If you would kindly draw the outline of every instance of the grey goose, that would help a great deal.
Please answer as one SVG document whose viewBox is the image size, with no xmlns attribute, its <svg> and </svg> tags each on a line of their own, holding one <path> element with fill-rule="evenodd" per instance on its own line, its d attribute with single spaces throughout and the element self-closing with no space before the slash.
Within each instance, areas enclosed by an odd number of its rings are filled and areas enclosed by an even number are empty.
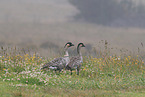
<svg viewBox="0 0 145 97">
<path fill-rule="evenodd" d="M 67 64 L 68 64 L 70 60 L 69 57 L 68 48 L 73 46 L 75 45 L 70 42 L 67 42 L 64 47 L 64 53 L 65 51 L 64 57 L 62 57 L 56 58 L 49 62 L 43 65 L 44 66 L 40 69 L 44 69 L 47 68 L 52 69 L 56 71 L 58 70 L 60 72 L 66 65 Z"/>
<path fill-rule="evenodd" d="M 80 51 L 81 47 L 85 47 L 86 46 L 82 43 L 79 43 L 77 47 L 77 50 L 78 56 L 73 57 L 71 58 L 69 63 L 67 64 L 65 68 L 66 70 L 70 70 L 71 72 L 71 76 L 72 74 L 72 70 L 76 70 L 77 71 L 77 75 L 79 75 L 79 71 L 81 67 L 81 63 L 83 63 L 83 59 L 82 55 Z"/>
</svg>

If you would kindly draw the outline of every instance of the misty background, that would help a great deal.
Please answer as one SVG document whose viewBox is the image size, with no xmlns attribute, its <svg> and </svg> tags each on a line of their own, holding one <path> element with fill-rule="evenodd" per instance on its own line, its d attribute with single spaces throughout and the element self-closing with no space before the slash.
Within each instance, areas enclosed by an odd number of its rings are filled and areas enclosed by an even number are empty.
<svg viewBox="0 0 145 97">
<path fill-rule="evenodd" d="M 27 49 L 29 48 L 37 52 L 42 56 L 53 56 L 57 55 L 62 54 L 63 48 L 65 43 L 69 41 L 77 45 L 80 41 L 86 44 L 86 49 L 83 50 L 84 55 L 92 54 L 96 55 L 98 50 L 103 50 L 104 48 L 105 41 L 107 41 L 107 44 L 113 52 L 118 53 L 122 50 L 126 51 L 130 50 L 134 52 L 137 51 L 143 54 L 144 50 L 145 38 L 145 0 L 0 0 L 0 46 L 7 47 L 15 47 Z M 76 51 L 75 47 L 72 47 L 72 52 Z"/>
</svg>

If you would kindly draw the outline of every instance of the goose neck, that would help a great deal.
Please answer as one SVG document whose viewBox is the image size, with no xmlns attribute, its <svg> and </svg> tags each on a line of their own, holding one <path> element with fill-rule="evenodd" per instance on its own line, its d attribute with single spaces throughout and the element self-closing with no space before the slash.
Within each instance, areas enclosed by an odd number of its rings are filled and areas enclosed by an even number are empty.
<svg viewBox="0 0 145 97">
<path fill-rule="evenodd" d="M 69 57 L 68 48 L 65 48 L 64 53 L 64 57 Z"/>
<path fill-rule="evenodd" d="M 77 52 L 80 57 L 82 55 L 80 51 L 81 47 L 79 45 L 77 48 Z"/>
</svg>

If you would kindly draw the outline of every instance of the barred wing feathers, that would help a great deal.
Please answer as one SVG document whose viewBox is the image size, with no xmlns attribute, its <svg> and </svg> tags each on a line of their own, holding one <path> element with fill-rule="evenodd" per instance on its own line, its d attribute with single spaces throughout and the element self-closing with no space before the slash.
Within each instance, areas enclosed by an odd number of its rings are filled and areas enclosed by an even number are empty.
<svg viewBox="0 0 145 97">
<path fill-rule="evenodd" d="M 81 66 L 81 59 L 78 55 L 77 57 L 72 57 L 70 60 L 70 61 L 67 66 L 66 69 L 70 70 L 71 68 L 71 70 L 76 69 L 76 68 Z"/>
<path fill-rule="evenodd" d="M 55 69 L 59 69 L 64 67 L 66 63 L 66 60 L 62 57 L 58 58 L 56 58 L 53 60 L 45 64 L 42 68 L 42 69 L 46 68 Z"/>
</svg>

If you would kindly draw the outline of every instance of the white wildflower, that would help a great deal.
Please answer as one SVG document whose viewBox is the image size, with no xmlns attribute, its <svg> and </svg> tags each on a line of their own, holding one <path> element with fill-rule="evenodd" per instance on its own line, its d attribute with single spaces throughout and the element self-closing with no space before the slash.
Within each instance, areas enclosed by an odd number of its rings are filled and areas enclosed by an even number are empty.
<svg viewBox="0 0 145 97">
<path fill-rule="evenodd" d="M 20 78 L 17 78 L 17 80 L 20 80 Z"/>
</svg>

